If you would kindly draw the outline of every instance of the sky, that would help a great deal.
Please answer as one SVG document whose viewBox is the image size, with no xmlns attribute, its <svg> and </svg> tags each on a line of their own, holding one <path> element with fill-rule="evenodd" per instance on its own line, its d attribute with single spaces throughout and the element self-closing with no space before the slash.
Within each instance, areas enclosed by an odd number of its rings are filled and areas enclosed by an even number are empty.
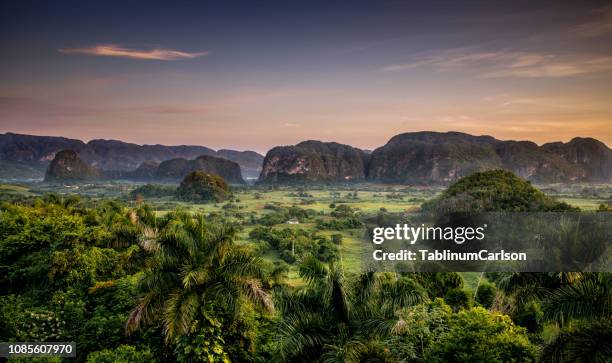
<svg viewBox="0 0 612 363">
<path fill-rule="evenodd" d="M 594 137 L 612 147 L 612 5 L 595 1 L 443 1 L 255 1 L 178 1 L 159 3 L 152 1 L 0 1 L 0 131 L 83 139 L 115 139 L 142 144 L 193 145 L 264 152 L 273 147 L 313 139 L 343 143 L 372 150 L 399 133 L 418 131 L 460 131 L 479 135 L 488 134 L 500 139 L 531 140 L 536 142 L 567 141 L 576 136 Z"/>
</svg>

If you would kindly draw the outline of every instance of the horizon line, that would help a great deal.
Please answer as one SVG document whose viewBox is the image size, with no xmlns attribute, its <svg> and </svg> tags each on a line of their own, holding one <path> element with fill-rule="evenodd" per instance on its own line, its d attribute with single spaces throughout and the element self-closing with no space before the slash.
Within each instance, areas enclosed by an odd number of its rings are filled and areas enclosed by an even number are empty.
<svg viewBox="0 0 612 363">
<path fill-rule="evenodd" d="M 142 143 L 110 138 L 93 138 L 86 141 L 85 139 L 54 135 L 28 134 L 9 131 L 5 131 L 0 135 L 6 135 L 10 134 L 14 135 L 38 137 L 52 137 L 63 138 L 71 140 L 77 140 L 87 144 L 93 141 L 101 140 L 102 141 L 116 141 L 139 146 L 157 146 L 178 147 L 182 146 L 191 147 L 204 147 L 217 152 L 221 150 L 229 150 L 243 152 L 254 152 L 264 156 L 271 150 L 276 147 L 289 146 L 294 146 L 300 143 L 308 141 L 318 141 L 328 143 L 332 142 L 353 147 L 362 150 L 366 150 L 373 151 L 385 145 L 393 138 L 401 134 L 432 133 L 438 134 L 457 133 L 477 137 L 490 137 L 496 140 L 505 142 L 509 141 L 518 142 L 531 142 L 540 147 L 546 144 L 555 143 L 568 143 L 577 138 L 588 139 L 593 139 L 605 145 L 608 149 L 612 149 L 612 147 L 605 142 L 591 136 L 574 136 L 570 139 L 566 141 L 558 140 L 548 141 L 540 144 L 534 141 L 525 139 L 523 140 L 509 139 L 503 140 L 489 134 L 485 134 L 477 135 L 455 130 L 441 131 L 422 130 L 420 131 L 410 131 L 397 133 L 390 137 L 387 142 L 374 148 L 363 147 L 359 147 L 352 145 L 331 140 L 322 140 L 310 138 L 306 138 L 294 144 L 283 144 L 275 145 L 264 151 L 260 151 L 251 149 L 226 147 L 216 148 L 211 147 L 201 144 L 176 144 L 150 143 Z"/>
</svg>

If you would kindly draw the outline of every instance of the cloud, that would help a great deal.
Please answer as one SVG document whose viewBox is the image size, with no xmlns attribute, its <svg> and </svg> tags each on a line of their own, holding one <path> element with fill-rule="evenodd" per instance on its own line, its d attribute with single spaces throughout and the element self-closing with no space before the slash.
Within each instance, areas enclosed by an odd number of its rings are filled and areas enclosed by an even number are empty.
<svg viewBox="0 0 612 363">
<path fill-rule="evenodd" d="M 404 71 L 423 67 L 427 67 L 439 72 L 446 72 L 462 70 L 476 72 L 480 77 L 487 78 L 514 77 L 519 78 L 532 78 L 547 77 L 551 78 L 572 76 L 603 71 L 612 70 L 612 57 L 591 57 L 583 55 L 560 55 L 549 53 L 544 53 L 509 51 L 482 51 L 471 48 L 460 48 L 436 52 L 423 56 L 417 57 L 408 63 L 389 65 L 379 69 L 385 72 Z"/>
<path fill-rule="evenodd" d="M 296 127 L 300 127 L 301 125 L 297 123 L 293 123 L 287 122 L 282 125 L 284 127 L 292 128 Z"/>
<path fill-rule="evenodd" d="M 578 36 L 587 37 L 594 37 L 610 33 L 612 33 L 612 6 L 607 6 L 596 11 L 597 15 L 597 18 L 589 22 L 584 23 L 579 25 L 575 27 L 574 31 Z"/>
<path fill-rule="evenodd" d="M 210 52 L 186 52 L 169 49 L 157 48 L 146 50 L 142 50 L 130 48 L 126 48 L 110 44 L 112 45 L 97 45 L 89 47 L 79 48 L 67 48 L 59 49 L 58 51 L 65 54 L 81 54 L 99 56 L 118 57 L 145 60 L 162 60 L 167 61 L 187 59 L 191 59 L 207 55 Z"/>
<path fill-rule="evenodd" d="M 407 63 L 389 65 L 380 69 L 383 71 L 399 71 L 408 70 L 425 66 L 430 66 L 440 70 L 449 70 L 463 67 L 463 66 L 474 63 L 499 60 L 501 53 L 491 52 L 474 52 L 470 53 L 467 48 L 460 48 L 451 50 L 436 52 L 430 55 L 418 57 L 412 61 Z"/>
<path fill-rule="evenodd" d="M 178 105 L 162 105 L 158 106 L 148 106 L 135 109 L 137 111 L 141 111 L 147 113 L 162 115 L 192 114 L 207 113 L 210 111 L 209 108 L 203 107 L 198 107 Z"/>
<path fill-rule="evenodd" d="M 556 59 L 550 58 L 551 59 L 528 66 L 515 67 L 495 69 L 482 74 L 483 77 L 488 78 L 510 77 L 525 78 L 538 78 L 547 77 L 552 78 L 565 77 L 612 70 L 612 57 L 582 58 Z"/>
</svg>

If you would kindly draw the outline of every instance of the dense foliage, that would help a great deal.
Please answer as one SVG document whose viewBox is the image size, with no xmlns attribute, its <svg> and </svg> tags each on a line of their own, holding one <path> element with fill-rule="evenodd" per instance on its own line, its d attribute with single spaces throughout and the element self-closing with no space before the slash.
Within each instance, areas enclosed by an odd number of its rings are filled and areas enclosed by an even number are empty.
<svg viewBox="0 0 612 363">
<path fill-rule="evenodd" d="M 313 256 L 324 263 L 338 259 L 338 250 L 336 245 L 330 238 L 315 232 L 310 232 L 300 229 L 282 228 L 282 229 L 259 226 L 253 229 L 249 234 L 250 238 L 259 243 L 265 243 L 279 252 L 281 258 L 287 262 L 292 263 L 298 260 L 302 260 L 308 256 Z M 266 249 L 265 244 L 262 250 Z"/>
<path fill-rule="evenodd" d="M 351 231 L 364 232 L 364 212 L 345 203 L 319 210 L 258 200 L 259 215 L 243 213 L 238 195 L 214 213 L 178 209 L 156 214 L 145 202 L 130 206 L 120 200 L 49 196 L 42 198 L 24 198 L 0 204 L 0 341 L 76 341 L 78 362 L 267 362 L 271 361 L 348 362 L 455 362 L 608 361 L 612 355 L 609 343 L 612 339 L 612 279 L 608 273 L 492 273 L 480 275 L 474 289 L 468 286 L 460 273 L 364 272 L 348 271 L 346 247 L 357 240 Z M 435 200 L 438 204 L 462 194 L 471 197 L 469 206 L 513 210 L 572 209 L 555 202 L 519 179 L 501 172 L 490 172 L 460 181 Z M 380 211 L 373 219 L 383 219 L 391 213 Z"/>
<path fill-rule="evenodd" d="M 183 200 L 195 202 L 220 202 L 228 198 L 230 190 L 229 186 L 220 176 L 199 171 L 194 171 L 185 176 L 177 190 L 177 196 Z"/>
<path fill-rule="evenodd" d="M 479 172 L 463 178 L 445 190 L 440 197 L 424 204 L 423 209 L 432 209 L 438 213 L 471 211 L 482 211 L 486 212 L 493 211 L 523 212 L 530 211 L 550 212 L 555 211 L 576 211 L 576 209 L 563 202 L 559 202 L 549 197 L 534 187 L 527 181 L 518 177 L 511 172 L 503 170 L 493 170 L 491 171 Z"/>
<path fill-rule="evenodd" d="M 156 184 L 147 184 L 136 188 L 131 192 L 130 191 L 130 196 L 135 199 L 144 198 L 155 198 L 171 196 L 176 193 L 176 188 L 171 186 L 162 185 Z"/>
</svg>

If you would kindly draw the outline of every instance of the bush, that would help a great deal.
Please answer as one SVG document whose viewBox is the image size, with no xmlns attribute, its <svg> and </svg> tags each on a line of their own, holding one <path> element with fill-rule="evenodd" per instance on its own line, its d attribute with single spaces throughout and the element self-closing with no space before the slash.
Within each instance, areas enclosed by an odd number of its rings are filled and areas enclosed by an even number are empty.
<svg viewBox="0 0 612 363">
<path fill-rule="evenodd" d="M 514 325 L 509 317 L 498 313 L 490 313 L 483 308 L 478 307 L 470 310 L 465 310 L 453 315 L 450 322 L 450 331 L 442 335 L 429 354 L 428 360 L 435 362 L 534 362 L 536 357 L 536 348 L 528 339 L 525 329 Z"/>
<path fill-rule="evenodd" d="M 326 221 L 321 219 L 317 220 L 316 223 L 317 228 L 321 229 L 338 230 L 352 229 L 356 228 L 360 228 L 364 225 L 358 218 L 354 217 L 349 218 L 335 219 L 330 221 Z"/>
<path fill-rule="evenodd" d="M 458 288 L 454 288 L 449 290 L 446 294 L 444 298 L 447 304 L 451 306 L 455 312 L 461 309 L 466 309 L 472 307 L 472 297 L 468 291 Z"/>
<path fill-rule="evenodd" d="M 176 190 L 174 187 L 161 185 L 151 184 L 147 184 L 134 189 L 130 194 L 130 198 L 137 198 L 139 195 L 145 198 L 157 198 L 167 196 L 171 196 L 175 194 Z"/>
<path fill-rule="evenodd" d="M 496 297 L 497 290 L 494 284 L 485 281 L 480 284 L 476 293 L 476 301 L 480 304 L 487 309 L 491 307 L 495 300 L 495 295 Z"/>
<path fill-rule="evenodd" d="M 313 256 L 321 261 L 326 262 L 336 260 L 338 255 L 338 248 L 326 237 L 300 229 L 285 228 L 277 229 L 267 227 L 257 226 L 249 233 L 249 237 L 253 240 L 260 241 L 264 241 L 277 250 L 284 261 L 291 263 L 308 255 Z"/>
<path fill-rule="evenodd" d="M 425 287 L 430 297 L 444 297 L 450 289 L 462 289 L 464 285 L 463 278 L 456 272 L 437 272 L 435 273 L 422 273 L 410 274 L 424 287 Z M 412 271 L 408 269 L 404 271 Z"/>
<path fill-rule="evenodd" d="M 155 362 L 156 360 L 154 356 L 149 349 L 141 350 L 137 350 L 134 346 L 126 345 L 122 345 L 115 349 L 106 349 L 88 354 L 86 363 L 113 363 L 117 362 L 126 363 L 142 363 Z"/>
<path fill-rule="evenodd" d="M 542 331 L 542 327 L 541 323 L 544 315 L 540 305 L 537 301 L 531 301 L 521 306 L 520 306 L 515 316 L 515 322 L 519 325 L 526 328 L 529 333 L 539 333 Z"/>
<path fill-rule="evenodd" d="M 339 205 L 335 207 L 334 211 L 330 212 L 332 216 L 338 218 L 345 218 L 353 216 L 355 212 L 355 210 L 349 206 L 342 204 L 344 205 Z"/>
<path fill-rule="evenodd" d="M 259 224 L 266 226 L 271 226 L 284 223 L 287 219 L 286 215 L 283 213 L 277 212 L 273 212 L 275 213 L 269 213 L 262 216 L 258 221 Z"/>
</svg>

